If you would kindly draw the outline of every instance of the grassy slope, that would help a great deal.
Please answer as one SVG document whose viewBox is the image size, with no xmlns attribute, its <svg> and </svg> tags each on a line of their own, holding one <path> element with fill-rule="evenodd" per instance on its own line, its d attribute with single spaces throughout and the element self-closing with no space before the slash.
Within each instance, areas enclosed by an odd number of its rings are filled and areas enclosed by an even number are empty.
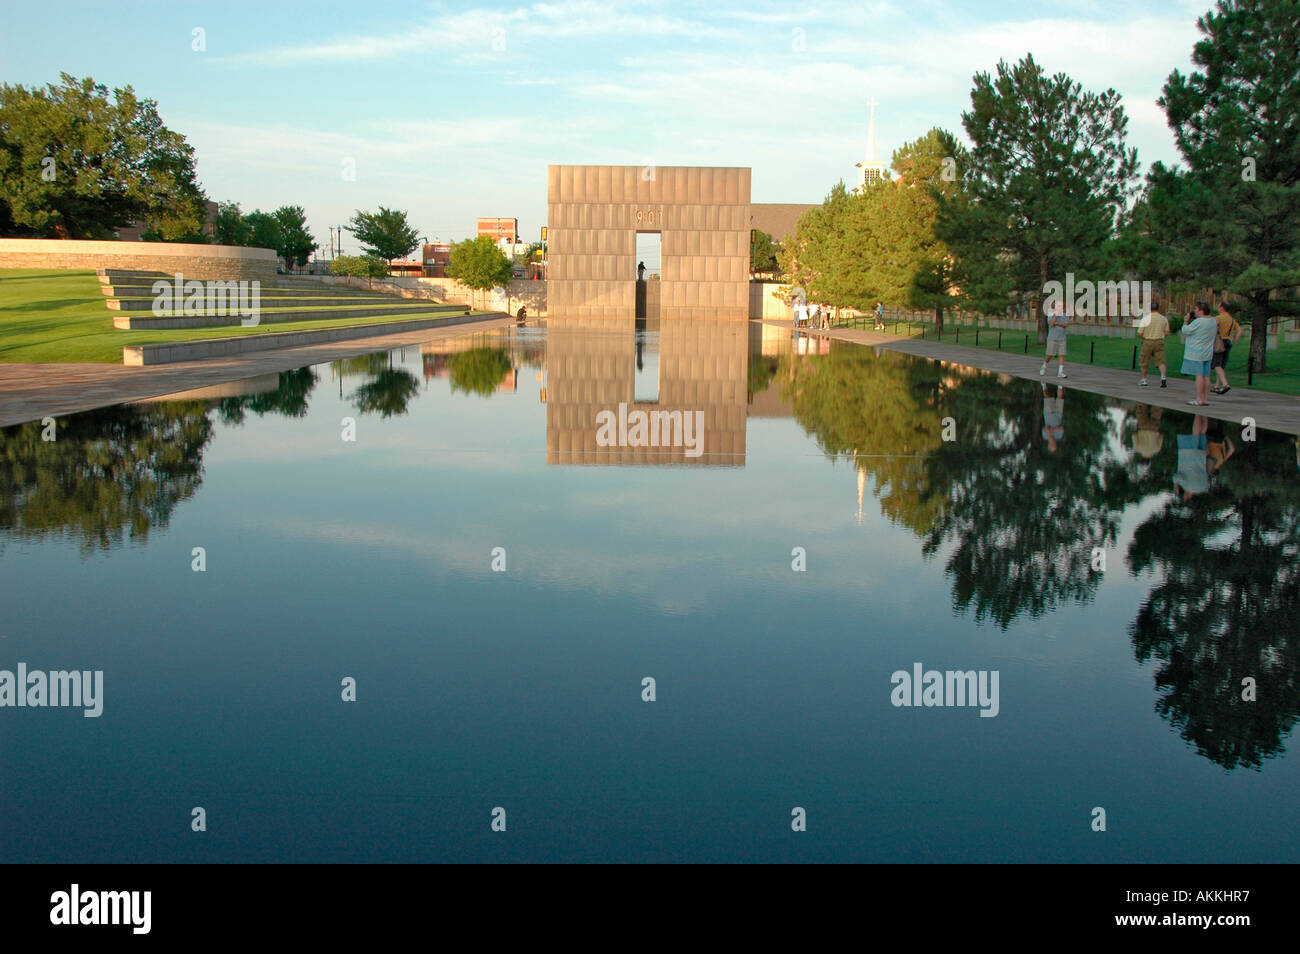
<svg viewBox="0 0 1300 954">
<path fill-rule="evenodd" d="M 1093 364 L 1130 371 L 1135 339 L 1092 336 L 1071 331 L 1068 338 L 1067 363 L 1089 363 L 1091 345 L 1096 344 Z M 1300 343 L 1288 343 L 1268 352 L 1268 374 L 1255 374 L 1253 389 L 1300 396 Z M 1249 339 L 1245 337 L 1232 349 L 1227 366 L 1228 379 L 1234 391 L 1246 388 Z M 1179 378 L 1183 354 L 1182 338 L 1176 332 L 1166 339 L 1167 372 L 1171 378 Z M 975 349 L 975 328 L 961 327 L 959 340 L 954 326 L 946 325 L 942 342 Z M 1025 331 L 1002 330 L 1002 351 L 1023 354 Z M 995 350 L 998 342 L 998 329 L 980 329 L 979 350 Z M 1036 343 L 1036 333 L 1030 331 L 1028 353 L 1041 358 L 1045 347 Z M 1149 380 L 1158 381 L 1159 373 L 1154 364 L 1148 371 Z M 913 322 L 911 336 L 920 339 L 922 326 Z M 933 327 L 931 323 L 925 327 L 926 340 L 935 340 Z M 897 328 L 906 337 L 908 325 L 904 321 Z M 870 329 L 870 318 L 864 323 L 860 321 L 857 326 Z M 896 330 L 892 322 L 888 327 L 891 333 Z"/>
<path fill-rule="evenodd" d="M 0 363 L 42 363 L 73 362 L 122 363 L 122 347 L 132 345 L 315 329 L 428 317 L 446 312 L 446 306 L 431 305 L 428 310 L 413 309 L 400 315 L 268 324 L 244 328 L 238 325 L 214 328 L 128 331 L 115 329 L 111 321 L 124 313 L 108 311 L 94 271 L 0 270 Z"/>
</svg>

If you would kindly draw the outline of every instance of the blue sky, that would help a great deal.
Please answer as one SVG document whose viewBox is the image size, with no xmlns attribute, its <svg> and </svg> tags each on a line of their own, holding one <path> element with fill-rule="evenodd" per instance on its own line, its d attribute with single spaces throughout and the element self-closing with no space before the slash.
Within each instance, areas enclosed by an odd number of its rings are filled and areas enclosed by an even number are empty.
<svg viewBox="0 0 1300 954">
<path fill-rule="evenodd" d="M 960 134 L 973 74 L 1032 52 L 1046 70 L 1066 72 L 1090 90 L 1118 89 L 1130 118 L 1130 140 L 1143 164 L 1178 157 L 1156 99 L 1171 69 L 1186 70 L 1207 0 L 962 3 L 949 2 L 675 3 L 568 0 L 529 4 L 318 4 L 138 2 L 49 6 L 4 1 L 0 80 L 30 85 L 56 81 L 61 70 L 156 99 L 165 122 L 195 145 L 201 182 L 212 199 L 239 201 L 245 210 L 301 203 L 319 243 L 358 208 L 404 208 L 423 235 L 451 240 L 473 234 L 475 216 L 518 216 L 524 239 L 535 239 L 545 216 L 547 163 L 751 166 L 754 202 L 816 202 L 841 178 L 852 184 L 866 142 L 867 100 L 875 96 L 881 157 L 937 124 Z M 194 29 L 203 29 L 206 51 L 194 51 Z M 355 162 L 355 180 L 344 180 L 345 159 Z"/>
</svg>

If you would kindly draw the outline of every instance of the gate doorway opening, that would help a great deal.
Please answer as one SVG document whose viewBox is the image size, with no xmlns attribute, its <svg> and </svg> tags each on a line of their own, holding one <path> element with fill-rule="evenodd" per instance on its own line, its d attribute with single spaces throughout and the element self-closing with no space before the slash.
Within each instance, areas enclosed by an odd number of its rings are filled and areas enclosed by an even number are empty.
<svg viewBox="0 0 1300 954">
<path fill-rule="evenodd" d="M 649 232 L 637 231 L 636 236 L 636 305 L 635 317 L 639 323 L 652 319 L 658 319 L 660 312 L 661 264 L 661 233 L 657 231 Z"/>
</svg>

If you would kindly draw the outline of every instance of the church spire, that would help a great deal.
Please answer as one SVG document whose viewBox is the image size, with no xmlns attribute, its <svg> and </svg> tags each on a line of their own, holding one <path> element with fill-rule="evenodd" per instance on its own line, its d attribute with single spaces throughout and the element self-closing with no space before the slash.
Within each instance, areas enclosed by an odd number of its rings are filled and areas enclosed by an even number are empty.
<svg viewBox="0 0 1300 954">
<path fill-rule="evenodd" d="M 877 142 L 875 110 L 878 103 L 873 97 L 868 102 L 870 113 L 867 142 L 867 154 L 865 159 L 857 163 L 856 167 L 861 170 L 860 184 L 852 191 L 856 193 L 863 191 L 868 186 L 886 178 L 886 164 L 879 160 Z"/>
</svg>

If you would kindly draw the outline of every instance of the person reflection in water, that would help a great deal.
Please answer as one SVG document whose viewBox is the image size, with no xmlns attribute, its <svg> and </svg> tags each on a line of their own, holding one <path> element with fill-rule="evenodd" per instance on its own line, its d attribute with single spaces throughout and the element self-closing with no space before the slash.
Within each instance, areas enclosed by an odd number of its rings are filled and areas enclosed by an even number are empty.
<svg viewBox="0 0 1300 954">
<path fill-rule="evenodd" d="M 1181 500 L 1190 501 L 1194 495 L 1207 491 L 1209 484 L 1209 458 L 1207 452 L 1208 419 L 1203 415 L 1197 415 L 1194 420 L 1191 434 L 1181 434 L 1177 436 L 1178 456 L 1178 465 L 1174 480 L 1175 495 Z"/>
<path fill-rule="evenodd" d="M 1163 437 L 1160 431 L 1160 424 L 1163 414 L 1163 408 L 1149 405 L 1137 405 L 1137 427 L 1133 437 L 1133 448 L 1138 455 L 1149 460 L 1155 457 L 1163 447 Z"/>
<path fill-rule="evenodd" d="M 1216 418 L 1208 422 L 1206 432 L 1207 475 L 1212 479 L 1228 459 L 1232 457 L 1235 452 L 1235 446 L 1230 437 L 1226 436 L 1224 422 Z"/>
<path fill-rule="evenodd" d="M 1049 452 L 1055 452 L 1058 448 L 1064 437 L 1063 415 L 1064 409 L 1064 387 L 1057 384 L 1055 397 L 1050 397 L 1048 385 L 1043 382 L 1042 387 L 1044 426 L 1042 432 L 1044 438 L 1048 443 Z"/>
</svg>

